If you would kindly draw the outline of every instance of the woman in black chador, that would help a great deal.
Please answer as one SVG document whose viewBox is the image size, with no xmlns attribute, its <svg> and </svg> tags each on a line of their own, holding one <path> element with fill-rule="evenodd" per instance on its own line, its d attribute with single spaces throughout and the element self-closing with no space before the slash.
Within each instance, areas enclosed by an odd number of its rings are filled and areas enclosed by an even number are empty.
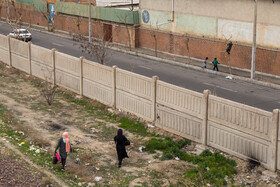
<svg viewBox="0 0 280 187">
<path fill-rule="evenodd" d="M 122 161 L 126 156 L 128 159 L 128 157 L 125 146 L 127 144 L 125 143 L 129 141 L 127 139 L 123 134 L 123 133 L 122 129 L 119 129 L 116 136 L 115 135 L 114 140 L 116 144 L 116 148 L 118 156 L 119 163 L 119 167 L 121 167 Z"/>
</svg>

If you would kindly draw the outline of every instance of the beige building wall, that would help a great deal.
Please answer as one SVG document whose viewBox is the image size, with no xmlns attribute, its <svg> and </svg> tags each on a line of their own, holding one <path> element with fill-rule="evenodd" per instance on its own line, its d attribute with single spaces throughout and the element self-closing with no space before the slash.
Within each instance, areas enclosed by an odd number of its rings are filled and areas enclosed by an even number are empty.
<svg viewBox="0 0 280 187">
<path fill-rule="evenodd" d="M 231 39 L 231 41 L 235 41 L 249 44 L 252 43 L 253 35 L 254 2 L 251 0 L 174 0 L 174 16 L 172 22 L 172 0 L 157 0 L 153 1 L 145 0 L 140 1 L 140 9 L 141 11 L 140 22 L 143 27 L 150 27 L 169 32 L 202 36 L 202 37 L 215 38 L 226 40 Z M 280 48 L 280 18 L 280 2 L 278 1 L 273 2 L 266 0 L 258 0 L 258 7 L 257 32 L 257 44 L 263 46 L 274 48 Z M 145 15 L 148 11 L 149 16 Z M 145 17 L 150 19 L 143 20 Z"/>
<path fill-rule="evenodd" d="M 218 18 L 241 21 L 249 22 L 253 22 L 254 10 L 254 0 L 174 0 L 174 9 L 176 13 L 180 13 Z M 273 25 L 280 25 L 280 2 L 278 1 L 273 2 L 269 0 L 258 0 L 258 23 Z M 157 11 L 172 12 L 172 0 L 141 0 L 139 5 L 141 10 L 142 9 L 154 10 Z"/>
</svg>

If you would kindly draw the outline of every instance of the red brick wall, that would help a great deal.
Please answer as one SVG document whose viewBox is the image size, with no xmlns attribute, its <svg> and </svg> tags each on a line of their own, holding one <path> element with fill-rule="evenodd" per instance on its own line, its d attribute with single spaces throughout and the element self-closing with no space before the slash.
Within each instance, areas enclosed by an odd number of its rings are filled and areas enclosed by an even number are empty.
<svg viewBox="0 0 280 187">
<path fill-rule="evenodd" d="M 21 17 L 21 21 L 27 23 L 39 25 L 43 26 L 47 26 L 48 21 L 47 20 L 44 16 L 44 14 L 40 12 L 33 11 L 35 7 L 31 6 L 22 4 L 15 4 L 15 6 L 10 5 L 10 18 L 13 19 L 18 19 L 18 21 Z M 6 3 L 3 3 L 1 9 L 1 14 L 0 12 L 1 17 L 6 18 L 8 17 L 7 12 Z M 16 7 L 16 12 L 15 10 Z"/>
<path fill-rule="evenodd" d="M 85 36 L 88 36 L 88 19 L 84 18 L 80 18 L 72 16 L 68 16 L 59 14 L 54 16 L 54 29 L 59 30 L 63 30 L 67 32 L 81 34 Z M 101 33 L 103 33 L 103 25 L 102 23 L 98 21 L 92 20 L 91 24 L 92 32 L 92 37 L 101 38 L 100 32 Z"/>
<path fill-rule="evenodd" d="M 155 34 L 157 38 L 158 51 L 166 52 L 184 56 L 188 55 L 186 43 L 188 37 L 184 36 L 171 35 L 170 33 L 158 32 L 151 31 L 147 29 L 142 28 L 138 30 L 139 34 L 139 47 L 143 47 L 147 48 L 154 49 L 155 45 L 153 34 Z M 209 58 L 209 60 L 213 60 L 213 58 L 217 57 L 219 62 L 223 64 L 228 65 L 227 55 L 226 51 L 227 45 L 225 41 L 217 40 L 213 40 L 201 38 L 189 37 L 189 41 L 188 43 L 190 56 L 200 59 L 204 59 L 207 55 Z M 280 51 L 275 51 L 263 49 L 258 48 L 256 58 L 256 71 L 277 75 L 280 75 Z M 231 66 L 236 67 L 242 68 L 251 69 L 251 46 L 247 46 L 235 43 L 234 42 L 231 52 L 230 56 Z"/>
<path fill-rule="evenodd" d="M 128 28 L 127 28 L 123 25 L 113 25 L 113 33 L 112 31 L 113 41 L 115 43 L 122 44 L 126 46 L 129 46 L 129 41 L 131 45 L 131 47 L 135 48 L 137 46 L 136 41 L 137 36 L 136 35 L 136 31 L 137 29 L 133 26 L 128 26 Z M 130 38 L 130 40 L 128 36 L 128 32 L 129 32 Z"/>
</svg>

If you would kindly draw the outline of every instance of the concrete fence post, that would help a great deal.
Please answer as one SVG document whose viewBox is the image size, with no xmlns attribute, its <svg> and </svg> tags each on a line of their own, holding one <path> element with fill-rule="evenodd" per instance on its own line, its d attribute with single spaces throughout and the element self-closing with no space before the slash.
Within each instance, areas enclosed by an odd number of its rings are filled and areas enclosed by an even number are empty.
<svg viewBox="0 0 280 187">
<path fill-rule="evenodd" d="M 12 63 L 11 52 L 11 47 L 10 40 L 10 36 L 7 37 L 8 41 L 8 49 L 9 63 L 9 67 L 11 68 L 12 67 Z"/>
<path fill-rule="evenodd" d="M 271 164 L 271 170 L 275 172 L 277 170 L 277 166 L 278 148 L 278 138 L 279 114 L 279 109 L 275 109 L 273 110 L 272 121 L 271 136 L 272 152 L 271 157 L 272 155 Z"/>
<path fill-rule="evenodd" d="M 204 90 L 203 93 L 203 109 L 202 113 L 203 117 L 202 122 L 202 144 L 206 146 L 207 146 L 207 134 L 208 132 L 207 133 L 208 128 L 207 130 L 208 116 L 208 104 L 210 92 L 209 90 Z"/>
<path fill-rule="evenodd" d="M 157 90 L 157 82 L 159 78 L 157 76 L 153 76 L 152 79 L 153 80 L 152 87 L 152 114 L 151 116 L 154 123 L 155 123 L 157 118 L 156 115 L 156 104 L 157 100 L 156 102 Z"/>
<path fill-rule="evenodd" d="M 56 79 L 55 66 L 55 53 L 56 49 L 54 47 L 52 50 L 52 69 L 53 67 L 52 71 L 53 81 L 53 85 L 57 84 L 56 83 Z"/>
<path fill-rule="evenodd" d="M 112 103 L 113 109 L 116 109 L 116 72 L 117 66 L 113 66 L 112 69 L 113 67 L 112 72 L 112 90 L 113 96 L 112 95 L 113 99 L 112 97 L 113 105 Z"/>
<path fill-rule="evenodd" d="M 32 73 L 32 69 L 31 58 L 31 44 L 32 44 L 29 40 L 28 45 L 28 54 L 29 68 L 29 74 L 31 77 Z"/>
<path fill-rule="evenodd" d="M 80 57 L 80 96 L 83 96 L 83 61 L 84 57 Z"/>
</svg>

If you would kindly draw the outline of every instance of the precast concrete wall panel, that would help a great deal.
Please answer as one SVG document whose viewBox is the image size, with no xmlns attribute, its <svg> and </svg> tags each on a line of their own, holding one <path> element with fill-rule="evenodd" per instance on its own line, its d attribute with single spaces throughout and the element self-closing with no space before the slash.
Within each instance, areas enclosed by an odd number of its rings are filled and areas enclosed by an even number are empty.
<svg viewBox="0 0 280 187">
<path fill-rule="evenodd" d="M 13 53 L 11 54 L 12 66 L 18 69 L 27 73 L 29 72 L 29 63 L 28 58 L 22 56 L 15 53 Z"/>
<path fill-rule="evenodd" d="M 132 113 L 141 117 L 145 119 L 150 120 L 152 119 L 152 105 L 151 101 L 148 100 L 124 91 L 122 90 L 117 90 L 116 93 L 116 104 L 117 108 L 121 109 L 128 112 Z"/>
<path fill-rule="evenodd" d="M 157 93 L 156 98 L 157 104 L 156 112 L 157 118 L 155 122 L 165 129 L 171 132 L 182 136 L 195 141 L 201 142 L 202 123 L 202 102 L 203 94 L 195 92 L 176 86 L 166 83 L 162 81 L 157 81 Z"/>
<path fill-rule="evenodd" d="M 0 33 L 0 61 L 2 61 L 7 64 L 9 63 L 8 47 L 8 40 L 7 36 L 1 35 Z"/>
<path fill-rule="evenodd" d="M 120 69 L 117 69 L 116 74 L 116 83 L 117 89 L 121 90 L 126 91 L 134 95 L 136 95 L 143 98 L 151 100 L 152 94 L 152 79 L 141 75 L 124 70 Z"/>
<path fill-rule="evenodd" d="M 112 106 L 113 104 L 113 97 L 112 84 L 113 80 L 112 72 L 112 68 L 87 60 L 83 60 L 83 94 L 88 97 L 92 99 L 98 100 L 100 102 L 104 104 Z"/>
<path fill-rule="evenodd" d="M 211 146 L 234 155 L 236 155 L 242 158 L 251 158 L 259 161 L 267 167 L 270 168 L 272 160 L 272 148 L 273 150 L 270 134 L 271 136 L 272 122 L 272 113 L 248 106 L 210 95 L 209 97 L 208 120 L 208 125 L 207 144 Z"/>
<path fill-rule="evenodd" d="M 188 114 L 187 113 L 183 113 L 177 110 L 172 109 L 172 108 L 160 105 L 158 105 L 157 108 L 156 112 L 157 116 L 156 124 L 163 128 L 164 129 L 170 132 L 181 136 L 197 142 L 201 142 L 202 124 L 202 119 L 196 117 Z"/>
<path fill-rule="evenodd" d="M 10 38 L 10 40 L 11 52 L 17 55 L 19 55 L 26 58 L 28 57 L 28 43 L 23 41 L 12 38 Z"/>
<path fill-rule="evenodd" d="M 55 66 L 57 70 L 66 71 L 76 76 L 80 76 L 80 59 L 76 57 L 71 56 L 60 52 L 55 51 Z"/>
<path fill-rule="evenodd" d="M 112 106 L 113 102 L 113 96 L 112 98 L 113 93 L 112 92 L 112 88 L 105 86 L 96 82 L 90 80 L 84 79 L 83 82 L 83 95 L 87 97 L 98 101 L 104 104 Z"/>
<path fill-rule="evenodd" d="M 11 53 L 12 65 L 14 67 L 18 69 L 28 73 L 29 69 L 28 54 L 28 43 L 12 38 L 10 38 Z"/>
<path fill-rule="evenodd" d="M 269 112 L 259 109 L 231 101 L 210 95 L 208 115 L 208 119 L 224 125 L 234 129 L 245 131 L 250 134 L 260 137 L 264 139 L 269 139 L 271 133 L 269 130 L 271 127 L 271 112 Z"/>
<path fill-rule="evenodd" d="M 55 66 L 56 74 L 55 72 L 56 78 L 56 83 L 77 93 L 79 93 L 80 89 L 80 59 L 69 55 L 58 52 L 55 52 Z"/>
<path fill-rule="evenodd" d="M 254 136 L 247 133 L 243 131 L 235 130 L 231 128 L 223 126 L 219 124 L 209 121 L 208 126 L 209 124 L 208 133 L 208 145 L 212 146 L 218 149 L 222 150 L 231 154 L 236 155 L 242 158 L 252 158 L 261 162 L 267 166 L 269 161 L 270 155 L 270 142 Z"/>
<path fill-rule="evenodd" d="M 32 44 L 31 47 L 31 60 L 41 64 L 45 64 L 44 65 L 52 67 L 52 51 L 48 49 Z"/>
<path fill-rule="evenodd" d="M 156 95 L 157 104 L 163 105 L 178 111 L 184 112 L 194 116 L 199 116 L 201 119 L 202 111 L 202 100 L 203 94 L 199 93 L 176 86 L 166 83 L 162 81 L 157 81 L 157 97 Z"/>
<path fill-rule="evenodd" d="M 152 94 L 153 96 L 152 89 L 152 79 L 150 78 L 133 73 L 124 70 L 118 69 L 116 71 L 116 107 L 132 113 L 144 118 L 145 119 L 152 119 L 152 108 L 151 110 L 152 104 Z"/>
<path fill-rule="evenodd" d="M 83 78 L 92 81 L 97 82 L 100 84 L 106 85 L 107 86 L 112 87 L 112 68 L 84 59 L 83 62 Z"/>
<path fill-rule="evenodd" d="M 33 44 L 31 46 L 31 67 L 32 73 L 33 75 L 43 79 L 46 80 L 52 80 L 52 68 L 53 70 L 52 63 L 52 51 L 48 49 L 37 46 Z"/>
</svg>

